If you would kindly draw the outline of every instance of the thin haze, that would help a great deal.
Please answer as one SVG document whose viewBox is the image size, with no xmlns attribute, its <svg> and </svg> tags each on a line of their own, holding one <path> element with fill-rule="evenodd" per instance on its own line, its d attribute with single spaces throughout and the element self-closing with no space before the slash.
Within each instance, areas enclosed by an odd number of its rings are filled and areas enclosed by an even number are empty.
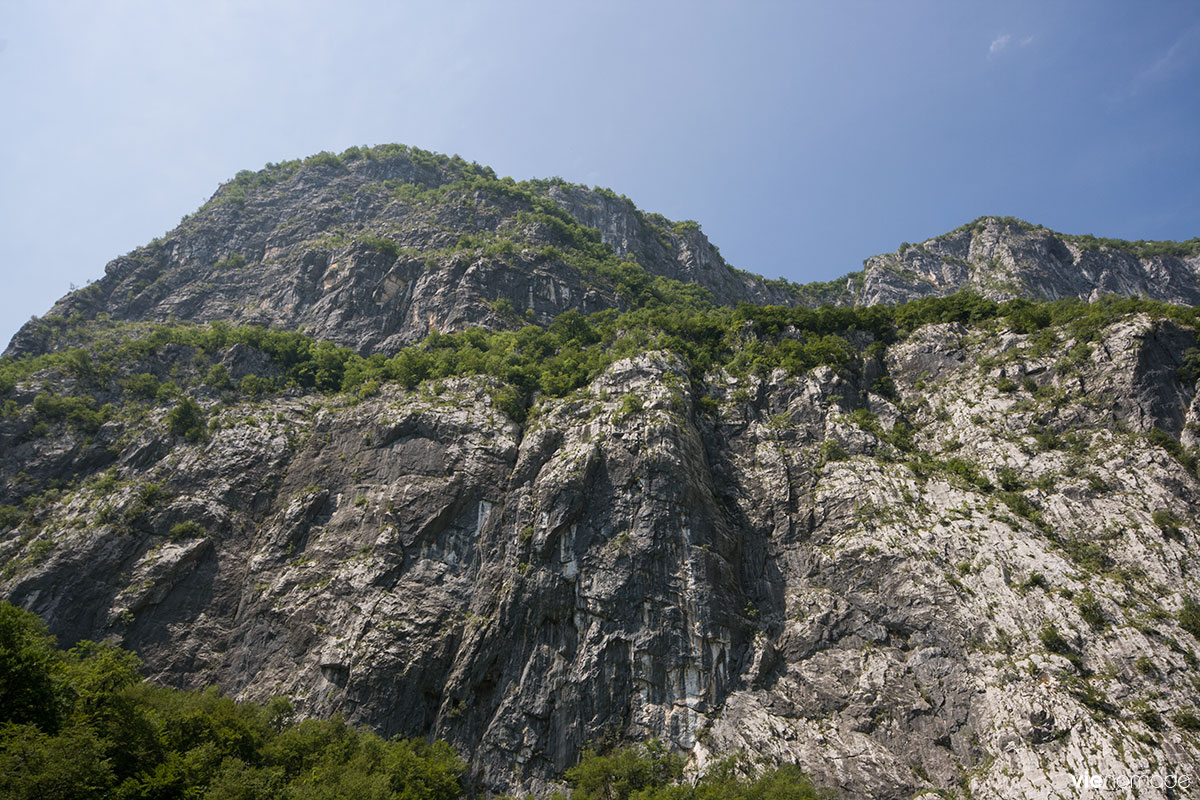
<svg viewBox="0 0 1200 800">
<path fill-rule="evenodd" d="M 735 267 L 798 281 L 831 278 L 857 268 L 864 257 L 942 233 L 982 214 L 1014 215 L 1067 232 L 1137 239 L 1184 239 L 1200 235 L 1200 180 L 1195 133 L 1200 127 L 1200 4 L 1185 2 L 801 2 L 194 2 L 6 2 L 0 18 L 0 264 L 8 288 L 0 299 L 0 343 L 70 288 L 101 276 L 105 262 L 170 229 L 238 170 L 356 144 L 400 142 L 477 161 L 515 178 L 552 177 L 611 187 L 642 207 L 678 219 L 696 219 Z"/>
</svg>

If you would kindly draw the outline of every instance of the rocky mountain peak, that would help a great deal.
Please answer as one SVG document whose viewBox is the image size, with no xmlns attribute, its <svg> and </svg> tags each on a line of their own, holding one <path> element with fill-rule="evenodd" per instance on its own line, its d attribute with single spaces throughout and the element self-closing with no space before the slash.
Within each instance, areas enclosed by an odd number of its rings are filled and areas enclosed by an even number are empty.
<svg viewBox="0 0 1200 800">
<path fill-rule="evenodd" d="M 1200 242 L 1127 242 L 1061 234 L 1012 218 L 983 217 L 944 235 L 866 260 L 863 270 L 832 281 L 796 285 L 731 268 L 695 222 L 676 222 L 638 209 L 627 197 L 554 179 L 516 182 L 478 164 L 398 144 L 321 154 L 240 173 L 168 234 L 107 264 L 103 278 L 65 297 L 50 311 L 51 316 L 153 321 L 221 321 L 301 330 L 363 353 L 391 353 L 431 332 L 452 332 L 476 325 L 493 329 L 548 322 L 561 312 L 629 308 L 663 296 L 663 281 L 685 284 L 723 304 L 838 305 L 895 304 L 969 289 L 991 299 L 1077 297 L 1090 300 L 1109 293 L 1187 303 L 1199 300 Z M 17 333 L 7 352 L 14 355 L 44 352 L 46 333 L 34 321 Z"/>
<path fill-rule="evenodd" d="M 899 303 L 919 297 L 941 296 L 968 289 L 991 299 L 1004 300 L 1020 297 L 1043 300 L 1073 297 L 1091 301 L 1107 294 L 1149 297 L 1166 302 L 1192 304 L 1200 300 L 1200 238 L 1184 242 L 1133 242 L 1063 234 L 1010 217 L 982 217 L 947 234 L 916 244 L 904 243 L 896 252 L 867 259 L 854 300 L 857 304 Z"/>
<path fill-rule="evenodd" d="M 755 276 L 731 270 L 695 223 L 676 223 L 640 212 L 630 201 L 607 191 L 571 185 L 559 180 L 518 182 L 497 178 L 491 168 L 402 146 L 382 146 L 270 165 L 257 172 L 243 172 L 219 188 L 207 203 L 165 236 L 109 263 L 102 279 L 63 298 L 50 313 L 59 317 L 108 315 L 110 319 L 239 323 L 305 330 L 316 337 L 346 345 L 363 354 L 393 352 L 433 331 L 451 332 L 475 325 L 500 329 L 531 321 L 544 324 L 566 309 L 589 312 L 638 304 L 655 294 L 655 280 L 687 281 L 721 302 L 788 302 L 789 294 Z M 36 324 L 21 330 L 10 347 L 11 354 L 40 352 L 46 346 Z"/>
</svg>

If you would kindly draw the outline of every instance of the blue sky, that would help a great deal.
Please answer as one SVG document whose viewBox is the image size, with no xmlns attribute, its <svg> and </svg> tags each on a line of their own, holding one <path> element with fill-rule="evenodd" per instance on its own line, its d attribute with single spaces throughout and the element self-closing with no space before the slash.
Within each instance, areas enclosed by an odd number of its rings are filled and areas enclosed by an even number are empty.
<svg viewBox="0 0 1200 800">
<path fill-rule="evenodd" d="M 983 214 L 1014 215 L 1067 232 L 1128 238 L 1187 239 L 1200 233 L 1200 2 L 1064 1 L 978 3 L 965 0 L 838 2 L 520 2 L 88 2 L 4 0 L 0 11 L 0 262 L 7 290 L 0 298 L 0 343 L 70 288 L 100 276 L 106 261 L 166 232 L 239 169 L 359 144 L 401 142 L 478 161 L 517 178 L 554 176 L 613 188 L 648 210 L 698 222 L 734 266 L 799 281 L 827 279 L 857 268 L 865 257 L 942 233 Z"/>
</svg>

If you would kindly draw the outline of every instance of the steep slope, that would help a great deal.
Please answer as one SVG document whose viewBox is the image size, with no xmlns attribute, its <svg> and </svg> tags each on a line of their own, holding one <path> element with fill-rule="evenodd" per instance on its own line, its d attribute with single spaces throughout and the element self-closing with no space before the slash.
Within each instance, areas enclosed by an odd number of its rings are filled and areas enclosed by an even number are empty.
<svg viewBox="0 0 1200 800">
<path fill-rule="evenodd" d="M 544 398 L 523 423 L 507 415 L 497 379 L 467 374 L 355 396 L 293 391 L 253 398 L 201 381 L 220 363 L 232 377 L 280 370 L 268 352 L 242 343 L 187 346 L 146 328 L 118 328 L 78 356 L 51 356 L 13 384 L 1 428 L 5 517 L 3 593 L 46 617 L 61 638 L 113 636 L 140 652 L 155 679 L 183 686 L 214 684 L 246 697 L 293 696 L 305 714 L 344 712 L 387 733 L 436 734 L 462 749 L 483 787 L 542 791 L 593 741 L 656 736 L 693 755 L 696 765 L 741 746 L 774 760 L 796 761 L 848 796 L 897 797 L 964 786 L 978 799 L 1071 795 L 1072 775 L 1194 770 L 1200 763 L 1195 672 L 1200 641 L 1195 526 L 1200 490 L 1189 455 L 1200 421 L 1194 376 L 1196 333 L 1147 306 L 1068 313 L 1057 325 L 1029 327 L 1030 309 L 948 304 L 913 314 L 915 331 L 894 330 L 863 311 L 731 317 L 724 356 L 699 375 L 680 353 L 659 349 L 609 362 L 577 390 Z M 139 375 L 169 376 L 195 398 L 204 427 L 180 419 L 184 403 Z M 63 397 L 116 399 L 123 409 L 105 422 L 64 406 Z M 792 354 L 801 345 L 827 365 L 770 369 L 770 353 Z M 573 341 L 595 340 L 577 325 Z"/>
<path fill-rule="evenodd" d="M 557 181 L 500 181 L 489 168 L 403 146 L 383 146 L 271 165 L 256 173 L 244 172 L 220 188 L 207 204 L 164 237 L 109 263 L 103 278 L 61 299 L 50 316 L 91 319 L 100 313 L 117 320 L 250 323 L 306 332 L 364 353 L 390 353 L 432 331 L 449 332 L 470 326 L 511 327 L 532 321 L 544 324 L 568 308 L 585 312 L 624 307 L 655 295 L 655 277 L 684 281 L 709 291 L 718 302 L 785 302 L 789 293 L 754 276 L 731 270 L 695 224 L 675 224 L 657 215 L 644 215 L 626 198 Z M 34 321 L 14 336 L 9 355 L 43 352 L 46 332 Z"/>
<path fill-rule="evenodd" d="M 1090 301 L 1106 294 L 1148 297 L 1167 302 L 1193 305 L 1200 302 L 1200 238 L 1182 242 L 1132 242 L 1062 234 L 1015 219 L 984 217 L 944 235 L 916 245 L 904 244 L 896 253 L 876 256 L 864 262 L 864 271 L 855 278 L 854 302 L 861 305 L 903 302 L 921 297 L 942 296 L 967 289 L 992 299 L 1005 300 L 1017 297 L 1046 300 L 1074 297 Z"/>
<path fill-rule="evenodd" d="M 498 178 L 490 168 L 400 145 L 384 145 L 271 165 L 258 172 L 243 172 L 219 188 L 207 204 L 165 236 L 107 264 L 103 278 L 63 298 L 48 312 L 51 318 L 147 321 L 221 321 L 297 330 L 368 353 L 390 354 L 432 331 L 453 332 L 472 326 L 512 328 L 530 321 L 543 325 L 565 310 L 588 312 L 639 305 L 655 298 L 672 303 L 671 284 L 698 287 L 721 304 L 856 305 L 893 304 L 970 289 L 992 299 L 1093 299 L 1111 293 L 1191 304 L 1199 301 L 1200 242 L 1128 242 L 1064 235 L 1011 218 L 981 218 L 946 235 L 864 261 L 864 269 L 832 281 L 796 284 L 730 268 L 696 225 L 642 212 L 627 198 L 557 180 L 516 182 Z M 35 318 L 15 335 L 7 355 L 44 353 L 50 332 Z"/>
<path fill-rule="evenodd" d="M 1194 774 L 1200 763 L 1200 585 L 1197 581 L 1200 312 L 1111 294 L 1194 303 L 1200 246 L 1190 243 L 1127 243 L 1068 236 L 994 217 L 866 263 L 863 273 L 801 287 L 732 270 L 696 226 L 640 212 L 625 197 L 555 181 L 514 182 L 461 160 L 393 146 L 316 157 L 239 175 L 169 235 L 109 264 L 104 277 L 21 329 L 0 369 L 0 594 L 44 616 L 63 643 L 108 636 L 139 652 L 154 680 L 260 699 L 286 693 L 305 715 L 343 714 L 386 732 L 446 738 L 469 760 L 478 787 L 546 793 L 589 744 L 656 737 L 689 754 L 694 769 L 742 747 L 775 762 L 797 762 L 843 795 L 888 798 L 963 791 L 976 798 L 1073 796 L 1081 776 Z M 1012 298 L 1083 298 L 1081 303 L 992 302 Z M 1140 797 L 1172 796 L 1149 785 Z"/>
</svg>

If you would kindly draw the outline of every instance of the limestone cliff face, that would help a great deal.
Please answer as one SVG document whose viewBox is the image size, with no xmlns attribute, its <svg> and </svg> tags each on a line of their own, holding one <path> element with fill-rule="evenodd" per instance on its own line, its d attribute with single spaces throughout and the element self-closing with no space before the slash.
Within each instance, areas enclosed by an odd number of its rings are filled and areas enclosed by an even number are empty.
<svg viewBox="0 0 1200 800">
<path fill-rule="evenodd" d="M 766 304 L 794 305 L 798 302 L 796 288 L 779 282 L 769 282 L 756 275 L 731 269 L 714 246 L 693 222 L 673 223 L 657 215 L 644 215 L 628 199 L 603 192 L 576 186 L 554 186 L 547 195 L 583 225 L 597 230 L 603 242 L 622 258 L 632 258 L 653 274 L 704 287 L 721 303 L 748 302 Z"/>
<path fill-rule="evenodd" d="M 546 793 L 591 742 L 657 737 L 689 755 L 695 770 L 740 747 L 775 761 L 794 761 L 846 797 L 902 798 L 965 788 L 973 798 L 1072 797 L 1078 775 L 1198 773 L 1200 622 L 1180 614 L 1200 592 L 1200 486 L 1187 450 L 1200 444 L 1194 330 L 1141 312 L 1120 317 L 1084 342 L 1070 326 L 1027 335 L 989 325 L 929 324 L 886 346 L 865 347 L 848 368 L 736 377 L 718 366 L 698 374 L 676 354 L 650 349 L 612 364 L 566 398 L 541 397 L 524 421 L 509 418 L 491 377 L 456 377 L 357 397 L 287 390 L 257 398 L 201 380 L 198 364 L 217 361 L 233 382 L 277 369 L 266 355 L 243 342 L 205 355 L 132 324 L 117 333 L 148 342 L 122 373 L 183 382 L 210 424 L 196 442 L 170 432 L 171 402 L 98 397 L 127 407 L 95 430 L 64 422 L 82 410 L 50 405 L 79 391 L 90 362 L 71 353 L 0 388 L 0 594 L 44 616 L 62 643 L 110 636 L 139 653 L 154 680 L 259 699 L 287 693 L 306 715 L 342 713 L 385 732 L 448 738 L 471 763 L 471 779 L 486 790 Z M 1196 256 L 1139 255 L 993 219 L 869 263 L 863 275 L 810 291 L 731 271 L 695 226 L 671 224 L 610 193 L 553 183 L 513 186 L 474 166 L 403 149 L 282 165 L 233 181 L 173 233 L 109 265 L 103 280 L 60 301 L 53 312 L 88 331 L 91 318 L 255 322 L 299 330 L 370 353 L 389 353 L 436 330 L 546 322 L 562 311 L 619 308 L 656 277 L 701 285 L 718 301 L 888 303 L 970 287 L 989 296 L 1085 297 L 1108 291 L 1194 302 Z M 96 351 L 108 340 L 52 338 L 49 327 L 29 324 L 9 348 L 18 358 L 72 344 Z"/>
<path fill-rule="evenodd" d="M 657 277 L 693 284 L 722 304 L 841 305 L 893 304 L 970 289 L 992 299 L 1095 299 L 1106 294 L 1148 297 L 1174 303 L 1200 303 L 1200 242 L 1192 240 L 1161 252 L 1130 243 L 1067 236 L 1016 220 L 985 217 L 943 236 L 866 260 L 863 270 L 828 283 L 790 284 L 730 268 L 694 222 L 677 223 L 639 210 L 630 200 L 607 191 L 552 181 L 500 181 L 489 168 L 398 145 L 271 165 L 224 184 L 204 206 L 163 237 L 107 264 L 103 278 L 61 299 L 49 312 L 58 318 L 250 323 L 294 330 L 353 348 L 361 354 L 392 353 L 432 332 L 454 332 L 470 327 L 509 328 L 532 322 L 543 325 L 565 310 L 592 312 L 641 302 Z M 45 352 L 46 333 L 35 321 L 24 326 L 9 345 L 8 356 Z"/>
<path fill-rule="evenodd" d="M 1200 420 L 1195 388 L 1175 374 L 1194 333 L 1138 315 L 1113 324 L 1086 355 L 1065 345 L 1048 356 L 1028 337 L 946 325 L 926 327 L 853 373 L 736 380 L 715 371 L 698 390 L 675 356 L 653 352 L 614 364 L 577 396 L 545 403 L 523 427 L 496 410 L 487 378 L 457 379 L 413 393 L 392 389 L 364 402 L 310 395 L 212 408 L 216 430 L 200 445 L 169 436 L 157 411 L 131 427 L 110 423 L 94 435 L 23 439 L 21 414 L 2 423 L 5 487 L 72 474 L 98 476 L 45 499 L 36 523 L 9 532 L 3 539 L 4 595 L 45 616 L 62 639 L 113 636 L 142 655 L 153 678 L 178 686 L 218 685 L 241 697 L 295 696 L 305 714 L 344 713 L 389 732 L 443 736 L 466 752 L 483 787 L 545 791 L 588 743 L 607 736 L 658 737 L 691 754 L 697 766 L 737 747 L 800 764 L 849 796 L 898 797 L 964 783 L 980 798 L 1046 797 L 1070 790 L 1071 774 L 1200 767 L 1200 748 L 1183 710 L 1195 707 L 1198 641 L 1175 621 L 1185 597 L 1199 594 L 1196 520 L 1200 483 L 1147 433 L 1169 430 L 1191 445 Z M 914 426 L 916 450 L 898 451 L 887 432 L 899 423 Z M 869 391 L 885 373 L 898 389 L 890 400 Z M 697 390 L 717 398 L 716 410 L 699 407 Z M 640 411 L 621 405 L 630 392 L 645 399 Z"/>
<path fill-rule="evenodd" d="M 106 265 L 104 278 L 63 298 L 49 313 L 62 317 L 107 315 L 117 320 L 224 322 L 288 328 L 351 347 L 363 354 L 390 353 L 434 331 L 451 332 L 475 325 L 498 328 L 548 321 L 568 308 L 588 312 L 628 306 L 630 292 L 613 273 L 623 269 L 690 282 L 710 291 L 718 302 L 785 302 L 789 295 L 754 276 L 731 270 L 695 224 L 676 225 L 657 215 L 643 215 L 631 202 L 604 191 L 546 181 L 521 184 L 497 180 L 489 168 L 405 148 L 384 148 L 352 157 L 318 157 L 244 173 L 221 188 L 206 205 L 165 236 Z M 46 344 L 36 325 L 26 325 L 10 344 L 9 355 L 41 352 Z M 606 263 L 586 252 L 588 235 L 612 249 Z"/>
<path fill-rule="evenodd" d="M 1107 294 L 1148 297 L 1166 302 L 1193 305 L 1200 302 L 1200 244 L 1195 239 L 1183 246 L 1156 249 L 1135 243 L 1113 242 L 1064 235 L 1016 220 L 989 217 L 979 219 L 953 232 L 916 245 L 907 245 L 896 253 L 876 256 L 866 261 L 853 301 L 862 305 L 903 302 L 920 297 L 944 295 L 967 289 L 993 299 L 1006 300 L 1018 297 L 1051 300 L 1074 297 L 1091 301 Z"/>
</svg>

